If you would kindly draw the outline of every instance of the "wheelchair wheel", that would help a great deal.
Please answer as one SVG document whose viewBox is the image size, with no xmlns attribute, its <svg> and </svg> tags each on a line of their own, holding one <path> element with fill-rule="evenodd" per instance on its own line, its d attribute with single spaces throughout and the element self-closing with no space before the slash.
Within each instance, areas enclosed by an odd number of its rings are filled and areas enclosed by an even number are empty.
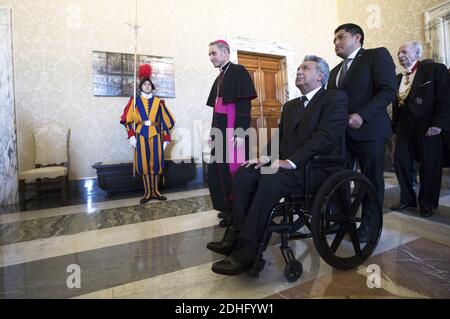
<svg viewBox="0 0 450 319">
<path fill-rule="evenodd" d="M 352 170 L 343 170 L 332 175 L 322 184 L 314 199 L 311 214 L 311 231 L 315 247 L 323 260 L 333 267 L 344 270 L 356 267 L 360 265 L 369 258 L 376 248 L 382 231 L 382 209 L 373 186 L 365 176 Z"/>
<path fill-rule="evenodd" d="M 290 260 L 286 265 L 284 271 L 284 275 L 286 279 L 290 282 L 294 282 L 299 279 L 302 273 L 303 269 L 302 265 L 299 261 L 295 260 Z"/>
</svg>

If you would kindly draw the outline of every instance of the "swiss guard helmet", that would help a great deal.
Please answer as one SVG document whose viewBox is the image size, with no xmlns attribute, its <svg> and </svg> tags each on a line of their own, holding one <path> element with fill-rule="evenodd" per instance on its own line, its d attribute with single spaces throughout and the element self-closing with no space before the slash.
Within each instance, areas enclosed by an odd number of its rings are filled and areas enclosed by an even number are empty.
<svg viewBox="0 0 450 319">
<path fill-rule="evenodd" d="M 153 90 L 155 90 L 155 87 L 152 81 L 151 80 L 152 69 L 150 65 L 148 64 L 144 64 L 139 67 L 139 75 L 140 81 L 139 88 L 142 92 L 142 85 L 147 81 L 149 81 Z"/>
</svg>

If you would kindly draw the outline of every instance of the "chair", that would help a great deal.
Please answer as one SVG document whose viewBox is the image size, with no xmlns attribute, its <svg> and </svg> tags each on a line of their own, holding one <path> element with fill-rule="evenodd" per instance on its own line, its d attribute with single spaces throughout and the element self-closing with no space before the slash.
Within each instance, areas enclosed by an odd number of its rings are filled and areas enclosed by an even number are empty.
<svg viewBox="0 0 450 319">
<path fill-rule="evenodd" d="M 285 278 L 291 282 L 295 281 L 301 276 L 303 269 L 302 264 L 296 259 L 292 250 L 289 246 L 289 241 L 309 238 L 313 239 L 314 245 L 322 259 L 333 267 L 343 270 L 354 268 L 360 265 L 369 258 L 376 248 L 380 238 L 382 229 L 382 208 L 377 198 L 374 187 L 370 181 L 362 174 L 352 170 L 346 169 L 347 163 L 343 151 L 345 147 L 344 139 L 341 139 L 341 155 L 326 155 L 314 156 L 306 166 L 305 177 L 305 188 L 302 192 L 285 197 L 273 208 L 266 222 L 257 255 L 252 268 L 247 274 L 252 277 L 257 277 L 264 267 L 263 252 L 267 249 L 272 233 L 278 233 L 281 237 L 280 249 L 286 264 L 284 271 Z M 360 240 L 357 234 L 358 229 L 363 222 L 369 225 L 368 238 L 365 242 Z"/>
<path fill-rule="evenodd" d="M 70 132 L 68 128 L 55 123 L 50 123 L 42 126 L 34 131 L 35 154 L 35 158 L 34 162 L 35 168 L 30 170 L 24 171 L 19 173 L 19 197 L 21 210 L 26 210 L 26 202 L 31 199 L 40 198 L 43 191 L 51 190 L 56 188 L 62 191 L 62 199 L 65 204 L 68 194 L 68 177 L 69 167 L 68 142 Z M 27 199 L 26 194 L 27 190 L 35 191 L 37 196 L 32 198 Z"/>
</svg>

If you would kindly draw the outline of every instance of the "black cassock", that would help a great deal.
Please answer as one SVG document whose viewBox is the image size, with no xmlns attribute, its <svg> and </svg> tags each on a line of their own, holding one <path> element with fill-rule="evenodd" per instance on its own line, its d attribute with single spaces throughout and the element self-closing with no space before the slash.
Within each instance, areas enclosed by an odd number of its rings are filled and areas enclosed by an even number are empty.
<svg viewBox="0 0 450 319">
<path fill-rule="evenodd" d="M 214 210 L 231 213 L 233 196 L 232 191 L 232 175 L 229 164 L 226 161 L 227 151 L 226 130 L 230 116 L 216 112 L 216 104 L 219 97 L 224 104 L 235 103 L 234 129 L 241 128 L 245 131 L 250 127 L 250 122 L 251 100 L 257 97 L 256 91 L 252 80 L 248 72 L 243 66 L 229 62 L 221 68 L 221 72 L 213 84 L 207 103 L 207 105 L 214 108 L 212 123 L 212 128 L 218 128 L 222 133 L 223 159 L 220 163 L 215 161 L 208 164 L 208 185 Z M 214 148 L 211 150 L 211 156 L 217 159 L 218 154 Z M 245 160 L 248 160 L 248 138 L 246 144 Z M 213 145 L 216 137 L 212 136 Z"/>
</svg>

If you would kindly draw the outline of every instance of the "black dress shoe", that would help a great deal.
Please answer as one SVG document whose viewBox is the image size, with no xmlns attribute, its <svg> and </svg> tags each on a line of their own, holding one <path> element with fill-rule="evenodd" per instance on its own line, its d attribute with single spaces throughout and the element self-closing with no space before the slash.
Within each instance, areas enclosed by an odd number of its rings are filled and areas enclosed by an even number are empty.
<svg viewBox="0 0 450 319">
<path fill-rule="evenodd" d="M 239 232 L 236 231 L 233 227 L 229 227 L 226 231 L 223 237 L 222 241 L 216 242 L 212 242 L 208 243 L 206 247 L 210 250 L 217 253 L 225 255 L 229 255 L 237 245 L 238 241 L 238 236 Z"/>
<path fill-rule="evenodd" d="M 155 195 L 153 196 L 152 197 L 152 198 L 162 201 L 168 200 L 167 199 L 165 196 L 161 195 Z"/>
<path fill-rule="evenodd" d="M 368 239 L 368 232 L 366 231 L 360 231 L 362 232 L 357 232 L 358 240 L 360 244 L 367 243 Z"/>
<path fill-rule="evenodd" d="M 143 198 L 140 200 L 140 204 L 144 204 L 148 202 L 153 198 L 151 197 L 149 198 Z"/>
<path fill-rule="evenodd" d="M 420 216 L 425 217 L 429 217 L 433 216 L 433 210 L 431 208 L 425 207 L 420 209 Z"/>
<path fill-rule="evenodd" d="M 207 248 L 212 251 L 217 253 L 225 255 L 229 255 L 233 250 L 236 246 L 236 241 L 231 242 L 229 241 L 221 241 L 219 242 L 211 242 L 207 244 Z"/>
<path fill-rule="evenodd" d="M 232 220 L 231 215 L 228 215 L 226 218 L 222 219 L 219 223 L 219 227 L 224 227 L 224 228 L 228 227 L 232 225 Z"/>
<path fill-rule="evenodd" d="M 367 243 L 370 232 L 369 227 L 362 224 L 357 230 L 357 236 L 360 244 L 361 243 Z"/>
<path fill-rule="evenodd" d="M 219 212 L 217 215 L 218 218 L 223 219 L 228 217 L 229 215 L 228 213 L 224 212 Z"/>
<path fill-rule="evenodd" d="M 340 229 L 341 226 L 339 222 L 332 222 L 327 226 L 326 231 L 327 234 L 333 234 L 337 233 Z"/>
<path fill-rule="evenodd" d="M 251 269 L 253 264 L 253 261 L 249 261 L 245 262 L 243 261 L 237 260 L 230 256 L 229 256 L 222 260 L 217 262 L 212 265 L 212 271 L 219 274 L 228 275 L 239 275 Z"/>
<path fill-rule="evenodd" d="M 416 208 L 417 206 L 418 205 L 414 203 L 406 204 L 401 204 L 401 203 L 395 206 L 391 206 L 390 209 L 396 211 L 401 211 L 410 208 Z"/>
</svg>

